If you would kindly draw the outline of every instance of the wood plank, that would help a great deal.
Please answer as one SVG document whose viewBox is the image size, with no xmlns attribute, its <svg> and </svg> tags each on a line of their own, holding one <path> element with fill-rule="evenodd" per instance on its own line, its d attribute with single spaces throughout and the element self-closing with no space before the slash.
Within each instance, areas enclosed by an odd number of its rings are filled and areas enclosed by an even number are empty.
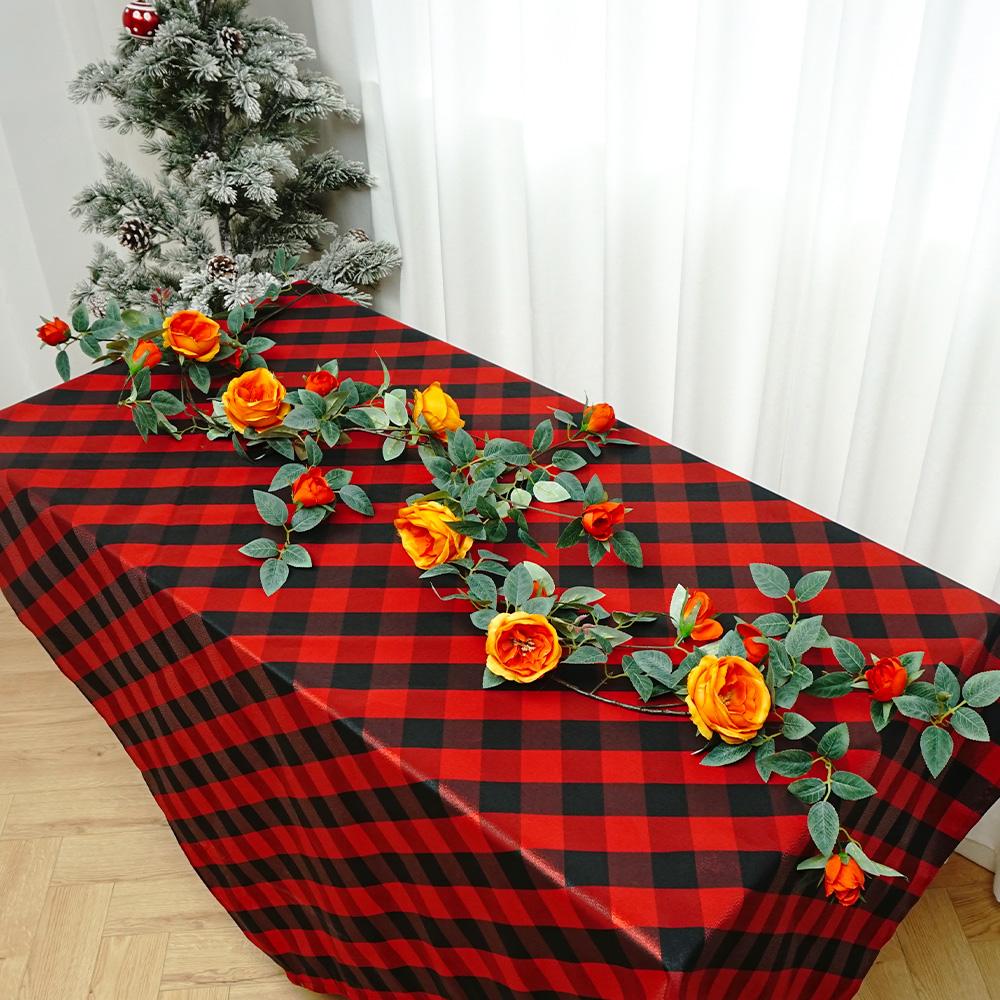
<svg viewBox="0 0 1000 1000">
<path fill-rule="evenodd" d="M 240 933 L 226 911 L 190 867 L 184 873 L 149 879 L 116 881 L 105 924 L 105 934 L 156 933 L 162 931 L 189 931 L 213 929 L 228 929 L 235 933 Z"/>
<path fill-rule="evenodd" d="M 91 708 L 88 716 L 65 724 L 40 726 L 9 726 L 4 728 L 0 742 L 0 794 L 7 793 L 29 792 L 40 789 L 83 789 L 106 785 L 126 784 L 134 777 L 134 767 L 112 732 Z"/>
<path fill-rule="evenodd" d="M 62 884 L 82 884 L 94 881 L 143 880 L 191 872 L 190 865 L 173 836 L 167 831 L 159 829 L 137 830 L 106 835 L 94 834 L 63 838 L 52 882 Z"/>
<path fill-rule="evenodd" d="M 6 822 L 13 799 L 13 795 L 10 794 L 0 795 L 0 837 L 4 832 Z"/>
<path fill-rule="evenodd" d="M 228 986 L 217 985 L 204 988 L 194 989 L 169 990 L 163 991 L 159 994 L 158 1000 L 230 1000 L 230 990 Z M 311 995 L 315 997 L 316 993 Z"/>
<path fill-rule="evenodd" d="M 951 856 L 934 878 L 934 888 L 952 888 L 960 886 L 975 885 L 991 887 L 993 879 L 993 873 L 957 853 Z"/>
<path fill-rule="evenodd" d="M 990 876 L 986 884 L 974 883 L 949 887 L 947 892 L 960 921 L 965 937 L 972 942 L 989 942 L 1000 943 L 1000 903 L 992 895 L 992 874 L 985 872 Z"/>
<path fill-rule="evenodd" d="M 916 987 L 916 996 L 923 1000 L 939 1000 L 943 997 L 953 1000 L 981 1000 L 988 996 L 986 987 L 947 890 L 930 888 L 911 911 L 897 932 L 907 965 Z"/>
<path fill-rule="evenodd" d="M 971 944 L 972 951 L 989 991 L 990 1000 L 1000 1000 L 1000 944 L 992 941 L 980 941 Z"/>
<path fill-rule="evenodd" d="M 168 937 L 166 933 L 157 934 L 104 937 L 101 943 L 95 970 L 92 979 L 88 1000 L 157 1000 Z"/>
<path fill-rule="evenodd" d="M 905 960 L 877 962 L 868 973 L 860 989 L 855 995 L 855 1000 L 909 1000 L 918 995 Z"/>
<path fill-rule="evenodd" d="M 316 1000 L 317 993 L 294 985 L 285 978 L 271 982 L 235 984 L 231 986 L 229 1000 L 305 1000 L 309 998 Z"/>
<path fill-rule="evenodd" d="M 101 932 L 112 889 L 111 883 L 92 883 L 87 885 L 51 886 L 46 894 L 45 903 L 17 997 L 24 1000 L 88 1000 L 90 982 L 94 971 L 101 942 Z"/>
<path fill-rule="evenodd" d="M 285 979 L 282 970 L 248 940 L 235 927 L 230 930 L 216 930 L 204 932 L 178 932 L 170 934 L 162 981 L 164 989 L 194 988 L 214 984 L 258 983 L 264 981 Z"/>
<path fill-rule="evenodd" d="M 67 837 L 92 834 L 104 836 L 114 833 L 155 828 L 167 830 L 167 823 L 138 771 L 132 767 L 133 781 L 123 784 L 97 787 L 83 796 L 76 790 L 61 789 L 15 793 L 1 836 L 5 838 L 27 838 L 47 835 Z"/>
<path fill-rule="evenodd" d="M 25 841 L 0 841 L 0 957 L 0 998 L 16 997 L 43 908 L 50 877 L 55 865 L 59 849 L 59 839 L 53 838 Z"/>
</svg>

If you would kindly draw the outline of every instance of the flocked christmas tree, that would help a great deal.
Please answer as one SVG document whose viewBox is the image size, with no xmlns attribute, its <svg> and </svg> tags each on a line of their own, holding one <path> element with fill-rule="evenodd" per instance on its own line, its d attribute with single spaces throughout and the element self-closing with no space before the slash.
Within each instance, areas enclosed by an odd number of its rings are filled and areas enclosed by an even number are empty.
<svg viewBox="0 0 1000 1000">
<path fill-rule="evenodd" d="M 120 251 L 99 243 L 87 277 L 74 290 L 74 300 L 99 315 L 109 295 L 124 305 L 147 305 L 155 289 L 172 289 L 172 303 L 213 312 L 263 297 L 269 288 L 301 277 L 329 290 L 366 302 L 368 290 L 399 264 L 398 249 L 390 243 L 370 240 L 360 229 L 341 235 L 322 209 L 325 196 L 344 187 L 369 187 L 373 181 L 364 163 L 348 160 L 335 149 L 315 151 L 319 122 L 333 115 L 355 124 L 361 118 L 332 79 L 301 66 L 316 57 L 304 38 L 276 19 L 249 17 L 244 0 L 141 0 L 127 4 L 122 20 L 126 29 L 114 58 L 85 66 L 70 87 L 75 101 L 110 101 L 114 109 L 102 121 L 106 128 L 142 135 L 142 149 L 158 158 L 162 173 L 155 184 L 110 156 L 105 158 L 105 177 L 79 193 L 73 211 L 83 219 L 84 228 L 118 240 Z"/>
</svg>

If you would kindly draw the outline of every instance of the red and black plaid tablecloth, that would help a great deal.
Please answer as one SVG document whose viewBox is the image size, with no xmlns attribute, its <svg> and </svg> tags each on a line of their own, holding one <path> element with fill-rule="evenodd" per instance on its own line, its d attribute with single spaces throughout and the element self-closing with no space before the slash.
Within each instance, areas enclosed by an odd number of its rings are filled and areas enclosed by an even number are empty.
<svg viewBox="0 0 1000 1000">
<path fill-rule="evenodd" d="M 238 546 L 261 533 L 249 490 L 269 483 L 274 466 L 243 462 L 225 442 L 157 437 L 144 447 L 117 402 L 121 371 L 90 373 L 0 414 L 0 579 L 16 612 L 107 721 L 141 771 L 192 865 L 250 939 L 305 987 L 358 1000 L 421 998 L 524 1000 L 850 996 L 897 924 L 957 843 L 999 794 L 1000 748 L 966 742 L 936 784 L 927 778 L 912 727 L 896 720 L 876 743 L 865 697 L 808 703 L 811 719 L 854 722 L 850 767 L 878 785 L 877 797 L 843 807 L 842 818 L 874 856 L 908 874 L 910 881 L 874 879 L 861 905 L 847 909 L 825 900 L 794 868 L 811 851 L 801 805 L 774 780 L 765 787 L 749 760 L 728 768 L 703 768 L 691 753 L 700 742 L 689 720 L 637 715 L 583 698 L 545 680 L 529 688 L 482 690 L 483 637 L 453 605 L 440 603 L 400 548 L 390 520 L 402 498 L 426 486 L 426 473 L 414 453 L 386 466 L 377 440 L 360 433 L 333 463 L 349 467 L 377 504 L 374 520 L 342 508 L 309 542 L 317 569 L 297 572 L 276 598 L 266 598 Z M 719 609 L 751 617 L 772 607 L 754 588 L 746 564 L 766 560 L 792 572 L 833 567 L 832 582 L 811 607 L 831 630 L 880 655 L 919 649 L 967 674 L 1000 666 L 1000 608 L 974 593 L 772 493 L 637 431 L 641 447 L 609 449 L 596 470 L 634 509 L 629 523 L 642 540 L 647 567 L 588 566 L 584 547 L 547 550 L 559 586 L 594 585 L 608 593 L 608 607 L 664 610 L 676 582 L 708 591 Z M 310 296 L 270 323 L 270 363 L 293 387 L 316 362 L 338 356 L 345 372 L 377 381 L 379 353 L 400 386 L 421 387 L 438 378 L 457 399 L 471 429 L 524 438 L 552 405 L 579 409 L 547 389 L 342 299 Z M 995 737 L 1000 727 L 996 708 L 985 713 Z M 504 551 L 514 559 L 531 556 L 513 543 Z M 537 529 L 552 544 L 559 523 Z"/>
</svg>

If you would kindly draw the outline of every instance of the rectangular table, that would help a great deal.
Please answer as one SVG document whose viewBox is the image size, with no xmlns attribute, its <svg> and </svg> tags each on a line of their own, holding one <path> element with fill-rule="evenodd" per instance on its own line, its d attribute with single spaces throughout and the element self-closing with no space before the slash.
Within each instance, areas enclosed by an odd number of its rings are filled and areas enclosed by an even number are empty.
<svg viewBox="0 0 1000 1000">
<path fill-rule="evenodd" d="M 808 701 L 810 719 L 853 723 L 849 764 L 879 787 L 877 797 L 842 806 L 842 820 L 880 860 L 905 872 L 910 881 L 873 879 L 863 903 L 848 909 L 826 901 L 794 868 L 811 850 L 802 807 L 775 779 L 763 786 L 749 760 L 727 768 L 703 768 L 691 753 L 701 743 L 688 719 L 641 716 L 580 697 L 546 680 L 527 688 L 482 690 L 483 640 L 459 605 L 440 603 L 399 546 L 390 519 L 403 498 L 426 487 L 426 472 L 413 452 L 386 466 L 377 439 L 361 433 L 332 462 L 351 469 L 376 503 L 374 520 L 342 508 L 308 543 L 317 569 L 296 572 L 276 598 L 266 598 L 238 546 L 261 533 L 249 489 L 267 487 L 275 465 L 243 462 L 226 442 L 157 437 L 142 445 L 118 399 L 121 370 L 89 373 L 0 413 L 0 582 L 16 613 L 110 725 L 141 772 L 193 867 L 247 935 L 301 986 L 358 1000 L 413 998 L 525 1000 L 851 996 L 892 931 L 963 836 L 998 796 L 1000 712 L 986 710 L 994 743 L 966 742 L 936 783 L 920 761 L 916 728 L 898 719 L 879 738 L 870 730 L 867 697 Z M 1000 607 L 945 578 L 728 472 L 637 431 L 640 447 L 609 449 L 594 469 L 633 509 L 629 523 L 642 540 L 647 568 L 630 570 L 610 558 L 592 570 L 584 547 L 556 550 L 558 523 L 535 517 L 558 586 L 593 585 L 608 593 L 607 607 L 664 610 L 677 582 L 709 591 L 721 612 L 749 617 L 773 609 L 752 584 L 747 563 L 766 560 L 794 572 L 833 567 L 831 584 L 810 607 L 833 631 L 881 655 L 920 649 L 968 674 L 1000 667 Z M 377 351 L 400 386 L 421 388 L 438 378 L 456 398 L 471 428 L 525 440 L 548 407 L 581 408 L 551 391 L 341 298 L 311 295 L 269 323 L 269 363 L 294 387 L 316 362 L 338 357 L 346 373 L 378 381 Z M 515 559 L 531 556 L 514 542 L 503 550 Z"/>
</svg>

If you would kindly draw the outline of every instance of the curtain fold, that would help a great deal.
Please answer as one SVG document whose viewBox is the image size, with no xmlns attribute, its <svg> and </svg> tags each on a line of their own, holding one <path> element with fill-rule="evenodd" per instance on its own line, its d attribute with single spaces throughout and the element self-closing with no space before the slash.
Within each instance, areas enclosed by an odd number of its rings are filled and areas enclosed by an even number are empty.
<svg viewBox="0 0 1000 1000">
<path fill-rule="evenodd" d="M 381 157 L 385 172 L 373 196 L 373 218 L 398 234 L 406 258 L 394 307 L 409 322 L 574 395 L 611 399 L 623 417 L 1000 598 L 1000 520 L 993 511 L 1000 476 L 993 460 L 998 426 L 997 294 L 989 277 L 1000 271 L 996 205 L 1000 166 L 994 150 L 1000 116 L 1000 8 L 987 0 L 825 2 L 543 0 L 515 5 L 486 0 L 358 0 L 336 5 L 313 0 L 319 42 L 349 31 L 359 54 L 356 89 L 366 111 L 370 159 Z"/>
</svg>

